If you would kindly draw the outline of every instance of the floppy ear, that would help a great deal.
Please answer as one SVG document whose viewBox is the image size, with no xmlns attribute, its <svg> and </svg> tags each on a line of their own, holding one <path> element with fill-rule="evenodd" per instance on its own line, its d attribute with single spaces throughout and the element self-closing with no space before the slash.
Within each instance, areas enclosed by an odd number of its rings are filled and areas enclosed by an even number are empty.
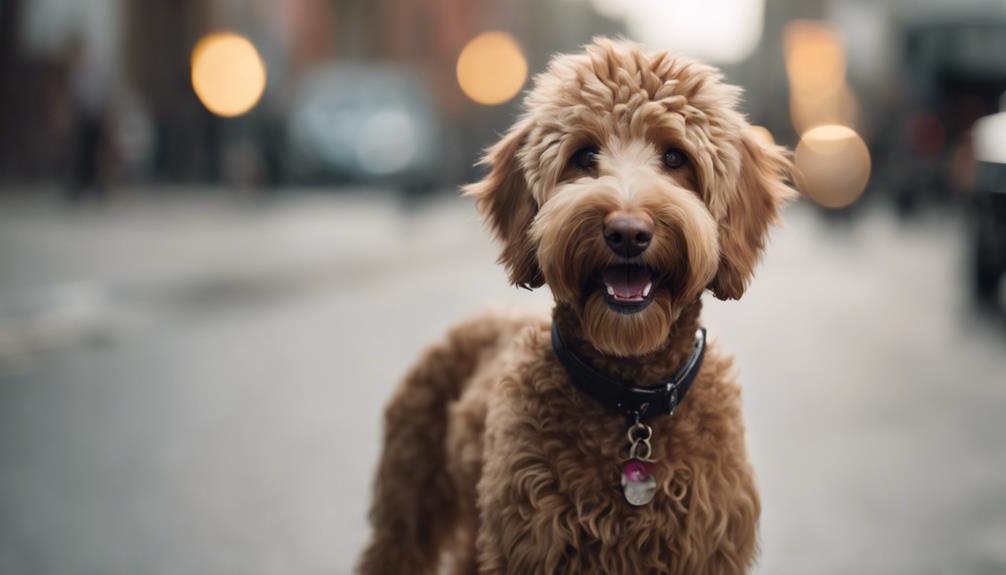
<svg viewBox="0 0 1006 575">
<path fill-rule="evenodd" d="M 489 166 L 490 171 L 481 181 L 464 186 L 463 193 L 476 199 L 477 208 L 503 246 L 501 254 L 498 261 L 505 266 L 513 284 L 528 289 L 539 287 L 545 282 L 537 261 L 536 247 L 529 234 L 529 229 L 539 208 L 529 190 L 518 156 L 531 127 L 530 121 L 526 119 L 515 124 L 501 140 L 489 149 L 479 164 Z"/>
<path fill-rule="evenodd" d="M 718 271 L 709 287 L 715 296 L 720 300 L 739 299 L 743 294 L 761 255 L 769 226 L 779 222 L 779 211 L 783 205 L 796 196 L 796 192 L 789 186 L 793 168 L 789 153 L 784 148 L 771 144 L 763 143 L 750 128 L 745 128 L 739 143 L 741 162 L 737 189 L 728 203 L 725 216 L 719 225 L 720 250 L 721 254 Z"/>
</svg>

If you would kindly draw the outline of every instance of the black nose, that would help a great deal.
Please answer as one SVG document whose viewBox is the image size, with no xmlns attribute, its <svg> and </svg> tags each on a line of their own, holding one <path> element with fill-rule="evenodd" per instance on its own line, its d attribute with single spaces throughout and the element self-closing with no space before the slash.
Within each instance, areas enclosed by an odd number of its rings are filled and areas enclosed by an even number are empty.
<svg viewBox="0 0 1006 575">
<path fill-rule="evenodd" d="M 604 230 L 605 241 L 611 250 L 620 256 L 630 258 L 638 255 L 644 252 L 650 244 L 653 236 L 653 224 L 651 220 L 623 214 L 619 214 L 610 217 L 605 221 Z"/>
</svg>

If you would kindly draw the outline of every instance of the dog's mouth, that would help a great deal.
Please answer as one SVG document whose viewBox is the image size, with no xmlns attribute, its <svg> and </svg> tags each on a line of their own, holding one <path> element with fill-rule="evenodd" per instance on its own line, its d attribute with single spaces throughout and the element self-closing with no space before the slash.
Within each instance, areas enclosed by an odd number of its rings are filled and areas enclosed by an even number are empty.
<svg viewBox="0 0 1006 575">
<path fill-rule="evenodd" d="M 657 278 L 651 269 L 645 266 L 634 264 L 615 264 L 602 269 L 599 274 L 599 281 L 605 302 L 611 309 L 620 313 L 632 314 L 641 311 L 651 303 Z"/>
</svg>

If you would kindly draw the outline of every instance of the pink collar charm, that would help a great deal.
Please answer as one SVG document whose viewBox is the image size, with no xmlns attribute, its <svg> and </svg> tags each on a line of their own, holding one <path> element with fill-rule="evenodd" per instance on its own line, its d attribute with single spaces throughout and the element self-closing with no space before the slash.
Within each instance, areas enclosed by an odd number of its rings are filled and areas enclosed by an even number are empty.
<svg viewBox="0 0 1006 575">
<path fill-rule="evenodd" d="M 654 499 L 657 487 L 656 482 L 652 474 L 652 467 L 650 463 L 635 459 L 631 459 L 625 463 L 622 474 L 621 483 L 624 495 L 628 503 L 634 506 L 644 506 Z"/>
<path fill-rule="evenodd" d="M 622 467 L 621 485 L 627 502 L 634 506 L 644 506 L 654 499 L 657 489 L 656 481 L 653 475 L 653 462 L 651 458 L 652 450 L 650 443 L 653 429 L 637 420 L 630 428 L 627 434 L 630 442 L 629 457 Z"/>
</svg>

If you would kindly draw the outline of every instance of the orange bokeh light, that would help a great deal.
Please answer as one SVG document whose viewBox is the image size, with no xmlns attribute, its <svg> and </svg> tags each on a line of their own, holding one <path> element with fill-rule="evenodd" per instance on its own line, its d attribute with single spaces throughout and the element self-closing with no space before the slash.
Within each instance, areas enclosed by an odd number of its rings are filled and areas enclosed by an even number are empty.
<svg viewBox="0 0 1006 575">
<path fill-rule="evenodd" d="M 527 63 L 518 43 L 511 35 L 501 32 L 486 32 L 474 38 L 465 45 L 458 58 L 456 72 L 459 85 L 463 92 L 475 102 L 486 105 L 498 105 L 510 100 L 519 92 L 527 78 L 528 68 Z"/>
<path fill-rule="evenodd" d="M 825 23 L 805 20 L 797 20 L 787 24 L 784 33 L 785 63 L 792 93 L 802 98 L 822 97 L 839 92 L 845 83 L 846 65 L 843 42 L 838 32 L 831 26 Z"/>
<path fill-rule="evenodd" d="M 266 68 L 254 45 L 245 37 L 229 32 L 218 32 L 203 37 L 194 47 L 191 58 L 191 77 L 193 88 L 199 99 L 210 112 L 223 117 L 234 117 L 246 113 L 255 106 L 263 94 L 266 83 Z"/>
<path fill-rule="evenodd" d="M 798 134 L 802 134 L 817 126 L 828 124 L 840 124 L 853 126 L 857 124 L 859 108 L 856 96 L 846 83 L 846 60 L 843 40 L 839 32 L 831 25 L 825 22 L 808 20 L 797 20 L 787 24 L 784 31 L 784 45 L 786 70 L 789 82 L 791 120 Z"/>
<path fill-rule="evenodd" d="M 790 105 L 790 114 L 792 123 L 798 134 L 802 134 L 814 127 L 827 124 L 857 125 L 859 113 L 859 105 L 855 95 L 847 85 L 843 84 L 838 90 L 817 96 L 802 96 L 795 92 L 791 92 Z"/>
<path fill-rule="evenodd" d="M 810 129 L 802 137 L 795 151 L 796 180 L 801 192 L 824 207 L 837 208 L 848 206 L 857 200 L 865 189 L 870 176 L 871 162 L 868 149 L 862 138 L 848 126 L 829 124 Z"/>
</svg>

